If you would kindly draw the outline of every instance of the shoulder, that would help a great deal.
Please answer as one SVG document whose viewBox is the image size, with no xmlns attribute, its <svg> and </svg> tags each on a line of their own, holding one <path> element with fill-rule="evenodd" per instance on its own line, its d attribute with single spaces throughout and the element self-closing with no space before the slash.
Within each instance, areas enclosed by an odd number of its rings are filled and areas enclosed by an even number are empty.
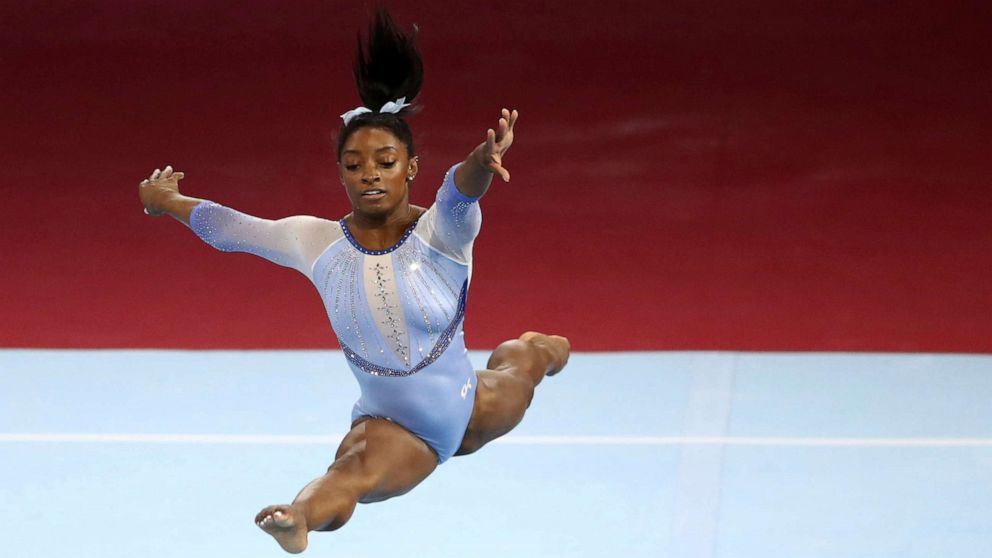
<svg viewBox="0 0 992 558">
<path fill-rule="evenodd" d="M 414 216 L 414 220 L 419 220 L 428 212 L 428 208 L 426 208 L 419 206 L 411 205 L 410 207 L 412 211 Z"/>
<path fill-rule="evenodd" d="M 309 215 L 296 215 L 281 219 L 280 221 L 295 226 L 318 229 L 321 228 L 340 228 L 340 225 L 338 221 L 328 219 Z"/>
<path fill-rule="evenodd" d="M 328 244 L 344 236 L 340 223 L 336 221 L 308 215 L 297 215 L 280 219 L 278 223 L 299 240 L 305 242 L 314 242 Z"/>
</svg>

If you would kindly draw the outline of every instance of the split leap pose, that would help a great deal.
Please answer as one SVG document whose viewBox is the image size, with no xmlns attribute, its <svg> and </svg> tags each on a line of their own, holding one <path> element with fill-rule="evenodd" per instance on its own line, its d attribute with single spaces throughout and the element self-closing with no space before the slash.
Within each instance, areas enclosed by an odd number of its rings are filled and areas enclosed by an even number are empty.
<svg viewBox="0 0 992 558">
<path fill-rule="evenodd" d="M 181 195 L 177 185 L 184 175 L 167 166 L 139 184 L 139 196 L 149 216 L 169 215 L 190 227 L 202 239 L 219 250 L 249 252 L 305 274 L 317 288 L 345 356 L 362 390 L 353 410 L 351 430 L 342 441 L 327 472 L 304 487 L 292 504 L 268 506 L 256 515 L 255 522 L 288 552 L 299 553 L 306 549 L 308 532 L 336 530 L 348 521 L 358 503 L 378 502 L 408 492 L 452 456 L 469 454 L 513 429 L 521 420 L 542 378 L 559 372 L 568 360 L 570 345 L 564 337 L 529 332 L 501 344 L 491 355 L 485 371 L 474 371 L 467 356 L 462 329 L 471 272 L 473 242 L 481 227 L 480 198 L 486 193 L 494 173 L 510 181 L 501 159 L 512 144 L 518 113 L 503 108 L 498 124 L 464 161 L 449 169 L 430 209 L 409 204 L 409 188 L 419 169 L 413 138 L 405 118 L 422 84 L 422 65 L 414 33 L 401 29 L 384 10 L 377 12 L 364 45 L 361 41 L 354 71 L 363 106 L 345 113 L 336 148 L 340 177 L 353 211 L 338 222 L 310 216 L 295 216 L 273 221 L 249 216 L 213 202 Z"/>
</svg>

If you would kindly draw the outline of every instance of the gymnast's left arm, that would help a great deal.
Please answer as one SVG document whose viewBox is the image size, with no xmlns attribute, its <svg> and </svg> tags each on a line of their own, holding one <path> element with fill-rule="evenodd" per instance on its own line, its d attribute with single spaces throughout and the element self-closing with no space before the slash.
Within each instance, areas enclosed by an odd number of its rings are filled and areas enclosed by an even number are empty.
<svg viewBox="0 0 992 558">
<path fill-rule="evenodd" d="M 509 182 L 510 176 L 508 171 L 503 165 L 503 156 L 512 144 L 514 136 L 514 126 L 518 117 L 518 111 L 503 108 L 501 112 L 501 116 L 496 129 L 488 129 L 486 140 L 474 149 L 462 164 L 458 166 L 454 178 L 457 189 L 466 196 L 473 198 L 479 198 L 483 196 L 490 186 L 493 174 L 498 173 L 505 182 Z"/>
</svg>

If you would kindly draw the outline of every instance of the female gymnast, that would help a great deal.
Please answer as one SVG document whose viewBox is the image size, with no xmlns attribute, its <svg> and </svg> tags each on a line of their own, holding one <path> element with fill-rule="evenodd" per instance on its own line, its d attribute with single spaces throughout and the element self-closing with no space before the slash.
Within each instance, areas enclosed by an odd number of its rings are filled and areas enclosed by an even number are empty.
<svg viewBox="0 0 992 558">
<path fill-rule="evenodd" d="M 360 384 L 361 394 L 353 409 L 351 429 L 341 443 L 327 473 L 306 485 L 291 504 L 265 507 L 254 521 L 289 553 L 301 553 L 308 545 L 308 532 L 336 530 L 348 521 L 358 503 L 378 502 L 408 492 L 451 456 L 470 454 L 518 425 L 542 378 L 559 372 L 567 363 L 570 347 L 567 338 L 531 332 L 501 344 L 490 356 L 486 370 L 475 372 L 468 358 L 462 330 L 472 262 L 472 246 L 481 224 L 480 199 L 487 191 L 494 173 L 509 181 L 502 159 L 512 143 L 518 112 L 503 109 L 496 129 L 462 161 L 449 169 L 429 209 L 409 204 L 409 188 L 419 169 L 411 131 L 405 119 L 422 85 L 422 64 L 414 35 L 398 26 L 385 10 L 377 11 L 364 44 L 360 35 L 354 72 L 363 106 L 345 113 L 336 148 L 340 178 L 353 210 L 338 222 L 305 215 L 272 221 L 249 216 L 218 204 L 180 194 L 177 183 L 185 176 L 168 165 L 140 183 L 138 193 L 148 215 L 169 215 L 190 227 L 201 239 L 219 250 L 249 252 L 305 274 L 318 290 L 349 366 Z"/>
</svg>

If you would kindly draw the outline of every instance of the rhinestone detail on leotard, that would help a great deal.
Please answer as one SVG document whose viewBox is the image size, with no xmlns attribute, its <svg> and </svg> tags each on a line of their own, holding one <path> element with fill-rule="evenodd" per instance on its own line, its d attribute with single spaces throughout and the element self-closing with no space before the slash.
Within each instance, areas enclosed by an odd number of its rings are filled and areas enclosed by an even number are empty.
<svg viewBox="0 0 992 558">
<path fill-rule="evenodd" d="M 458 326 L 464 317 L 468 284 L 467 280 L 463 285 L 460 293 L 458 305 L 454 318 L 440 335 L 438 341 L 423 360 L 409 370 L 402 370 L 385 367 L 373 363 L 362 357 L 355 351 L 349 347 L 339 338 L 338 340 L 344 354 L 349 361 L 364 372 L 377 376 L 391 376 L 396 377 L 409 376 L 418 372 L 436 361 L 446 350 L 457 332 Z"/>
<path fill-rule="evenodd" d="M 396 353 L 402 358 L 406 366 L 410 366 L 410 357 L 408 347 L 404 342 L 405 331 L 396 314 L 398 307 L 390 303 L 389 296 L 389 290 L 386 285 L 393 280 L 384 275 L 387 268 L 380 263 L 375 263 L 370 269 L 375 275 L 373 280 L 375 288 L 373 295 L 377 298 L 378 307 L 377 308 L 383 317 L 383 324 L 386 339 L 393 342 Z"/>
</svg>

